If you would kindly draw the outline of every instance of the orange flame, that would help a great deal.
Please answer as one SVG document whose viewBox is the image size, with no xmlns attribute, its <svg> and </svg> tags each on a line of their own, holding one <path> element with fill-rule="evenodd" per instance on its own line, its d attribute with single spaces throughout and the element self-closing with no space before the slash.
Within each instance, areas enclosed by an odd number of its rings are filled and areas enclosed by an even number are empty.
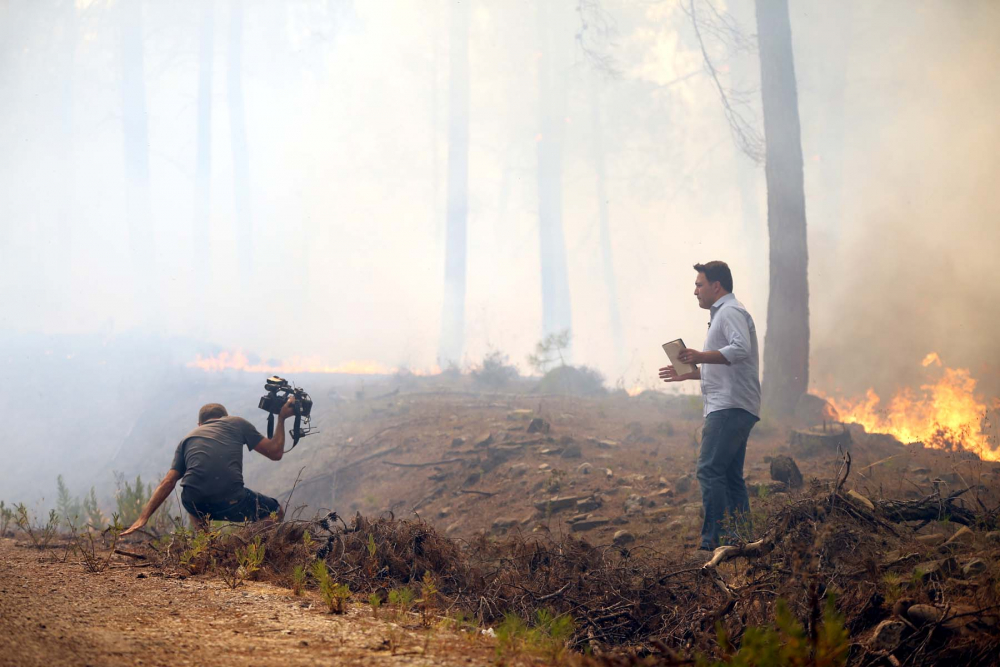
<svg viewBox="0 0 1000 667">
<path fill-rule="evenodd" d="M 417 376 L 433 375 L 441 372 L 436 366 L 426 369 L 407 369 L 389 366 L 373 361 L 349 361 L 332 366 L 312 357 L 294 357 L 274 363 L 250 363 L 249 358 L 241 350 L 231 352 L 222 352 L 212 357 L 203 357 L 199 354 L 194 361 L 187 363 L 186 366 L 212 372 L 232 370 L 259 373 L 292 374 L 299 373 L 322 373 L 360 375 L 390 375 L 407 372 Z"/>
<path fill-rule="evenodd" d="M 870 433 L 889 433 L 904 443 L 921 442 L 927 447 L 952 451 L 972 451 L 985 460 L 1000 461 L 1000 449 L 981 428 L 988 409 L 986 404 L 975 392 L 977 382 L 967 369 L 954 369 L 943 366 L 940 356 L 932 352 L 921 361 L 924 368 L 934 366 L 943 368 L 943 375 L 935 382 L 921 385 L 918 392 L 908 388 L 901 390 L 885 404 L 872 388 L 868 390 L 864 398 L 840 399 L 824 396 L 834 407 L 844 423 L 859 423 Z"/>
</svg>

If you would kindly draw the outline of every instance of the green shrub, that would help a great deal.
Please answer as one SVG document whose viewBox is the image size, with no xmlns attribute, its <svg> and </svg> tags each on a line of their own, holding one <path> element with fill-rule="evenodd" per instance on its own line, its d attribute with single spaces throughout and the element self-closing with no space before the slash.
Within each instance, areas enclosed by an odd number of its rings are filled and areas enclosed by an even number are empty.
<svg viewBox="0 0 1000 667">
<path fill-rule="evenodd" d="M 820 624 L 813 637 L 808 633 L 803 623 L 792 614 L 784 600 L 779 599 L 776 604 L 774 626 L 748 628 L 744 634 L 739 649 L 734 649 L 721 623 L 717 627 L 719 644 L 724 656 L 722 660 L 711 662 L 700 656 L 696 663 L 700 667 L 723 667 L 841 667 L 846 664 L 850 643 L 843 617 L 835 611 L 833 595 L 827 597 Z"/>
<path fill-rule="evenodd" d="M 46 524 L 37 523 L 30 514 L 27 508 L 22 502 L 15 506 L 13 519 L 15 523 L 23 532 L 27 533 L 35 548 L 40 549 L 46 548 L 57 533 L 60 523 L 60 519 L 56 510 L 50 510 Z"/>
</svg>

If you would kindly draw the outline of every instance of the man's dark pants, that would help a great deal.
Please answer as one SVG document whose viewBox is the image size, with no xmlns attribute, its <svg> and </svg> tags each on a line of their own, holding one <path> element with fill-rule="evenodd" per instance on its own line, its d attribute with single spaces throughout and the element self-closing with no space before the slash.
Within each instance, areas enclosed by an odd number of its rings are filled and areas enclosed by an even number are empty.
<svg viewBox="0 0 1000 667">
<path fill-rule="evenodd" d="M 743 470 L 748 437 L 758 418 L 745 410 L 734 408 L 712 411 L 705 419 L 697 470 L 705 514 L 701 535 L 701 548 L 713 549 L 718 546 L 722 523 L 726 514 L 734 518 L 749 512 L 749 501 L 743 474 Z"/>
</svg>

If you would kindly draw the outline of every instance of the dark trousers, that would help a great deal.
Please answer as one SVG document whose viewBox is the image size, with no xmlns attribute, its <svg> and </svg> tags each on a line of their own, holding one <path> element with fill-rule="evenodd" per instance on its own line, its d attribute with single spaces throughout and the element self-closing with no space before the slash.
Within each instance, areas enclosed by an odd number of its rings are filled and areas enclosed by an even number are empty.
<svg viewBox="0 0 1000 667">
<path fill-rule="evenodd" d="M 701 535 L 701 547 L 712 549 L 718 546 L 722 524 L 726 514 L 734 518 L 749 512 L 749 501 L 743 474 L 743 470 L 748 437 L 758 418 L 745 410 L 734 408 L 711 412 L 705 419 L 697 469 L 697 476 L 701 489 L 704 512 L 704 520 Z"/>
</svg>

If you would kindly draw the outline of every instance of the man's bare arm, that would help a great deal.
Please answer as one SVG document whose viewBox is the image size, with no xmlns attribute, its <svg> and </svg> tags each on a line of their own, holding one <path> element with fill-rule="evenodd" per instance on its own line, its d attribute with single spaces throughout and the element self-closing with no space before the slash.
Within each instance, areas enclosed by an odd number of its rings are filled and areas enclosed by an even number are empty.
<svg viewBox="0 0 1000 667">
<path fill-rule="evenodd" d="M 284 425 L 286 418 L 294 414 L 294 396 L 290 396 L 288 400 L 279 412 L 275 428 L 274 435 L 270 438 L 263 438 L 253 450 L 274 461 L 279 461 L 282 457 L 284 452 L 285 438 L 285 434 Z"/>
<path fill-rule="evenodd" d="M 175 487 L 177 482 L 181 477 L 181 473 L 171 468 L 162 480 L 141 512 L 139 517 L 129 528 L 122 532 L 122 536 L 130 534 L 144 527 L 150 518 L 160 506 L 169 496 Z"/>
<path fill-rule="evenodd" d="M 274 461 L 279 461 L 283 455 L 285 440 L 285 431 L 284 429 L 285 419 L 280 413 L 277 420 L 273 437 L 269 438 L 263 438 L 253 450 Z"/>
</svg>

